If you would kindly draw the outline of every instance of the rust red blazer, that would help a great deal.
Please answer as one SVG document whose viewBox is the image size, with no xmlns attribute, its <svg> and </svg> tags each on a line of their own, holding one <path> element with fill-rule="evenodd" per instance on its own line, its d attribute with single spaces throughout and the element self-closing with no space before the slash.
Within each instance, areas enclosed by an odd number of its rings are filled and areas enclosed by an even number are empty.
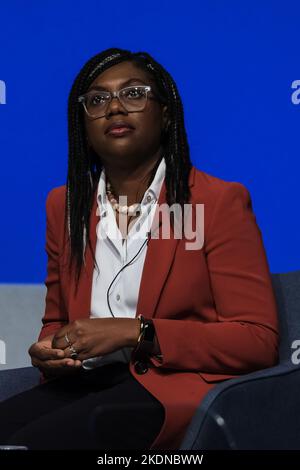
<svg viewBox="0 0 300 470">
<path fill-rule="evenodd" d="M 141 376 L 136 373 L 133 364 L 129 364 L 131 375 L 162 403 L 165 409 L 165 419 L 162 429 L 152 445 L 152 449 L 177 449 L 197 407 L 208 390 L 219 381 L 273 365 L 277 362 L 278 345 L 277 312 L 262 236 L 257 224 L 248 190 L 240 183 L 225 181 L 192 167 L 189 179 L 191 202 L 204 204 L 204 246 L 196 251 L 185 249 L 185 239 L 150 239 L 142 275 L 136 315 L 142 314 L 153 319 L 163 358 L 162 364 L 152 357 L 149 371 Z M 48 256 L 47 277 L 45 283 L 47 287 L 46 306 L 40 338 L 53 333 L 67 322 L 89 317 L 93 268 L 91 253 L 87 248 L 85 272 L 81 275 L 77 297 L 74 293 L 74 275 L 69 276 L 65 264 L 68 245 L 63 246 L 63 233 L 65 185 L 51 190 L 46 201 L 47 222 L 46 249 Z M 99 220 L 95 195 L 91 218 L 90 236 L 94 250 L 96 245 L 96 226 Z M 159 204 L 166 202 L 165 181 L 160 192 Z"/>
</svg>

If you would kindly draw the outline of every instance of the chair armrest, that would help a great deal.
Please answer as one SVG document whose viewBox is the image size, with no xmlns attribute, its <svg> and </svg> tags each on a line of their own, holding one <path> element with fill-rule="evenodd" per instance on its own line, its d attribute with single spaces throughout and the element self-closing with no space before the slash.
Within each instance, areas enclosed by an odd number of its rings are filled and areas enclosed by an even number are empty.
<svg viewBox="0 0 300 470">
<path fill-rule="evenodd" d="M 33 367 L 27 367 L 23 368 L 13 369 L 4 370 L 0 371 L 0 402 L 12 396 L 27 390 L 39 384 L 40 373 L 39 370 Z"/>
<path fill-rule="evenodd" d="M 293 366 L 289 361 L 270 368 L 262 370 L 220 383 L 210 390 L 199 405 L 180 446 L 180 450 L 198 449 L 300 449 L 299 437 L 300 433 L 300 398 L 297 392 L 300 387 L 300 368 Z"/>
</svg>

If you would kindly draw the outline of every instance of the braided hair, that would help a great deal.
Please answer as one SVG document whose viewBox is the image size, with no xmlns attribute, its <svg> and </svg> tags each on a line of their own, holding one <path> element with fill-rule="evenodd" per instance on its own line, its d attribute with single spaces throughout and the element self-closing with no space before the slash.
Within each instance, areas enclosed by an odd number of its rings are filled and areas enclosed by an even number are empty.
<svg viewBox="0 0 300 470">
<path fill-rule="evenodd" d="M 184 122 L 183 106 L 175 83 L 170 74 L 146 52 L 139 52 L 133 53 L 127 50 L 116 48 L 109 48 L 91 58 L 82 68 L 73 83 L 68 100 L 68 132 L 69 146 L 68 169 L 66 189 L 65 233 L 69 233 L 70 249 L 69 267 L 70 271 L 74 261 L 76 268 L 76 291 L 82 267 L 85 262 L 84 255 L 86 244 L 90 247 L 95 266 L 96 265 L 95 254 L 89 237 L 90 225 L 90 216 L 95 192 L 97 188 L 102 167 L 100 158 L 88 144 L 85 133 L 83 108 L 78 101 L 78 97 L 87 91 L 89 87 L 96 77 L 107 69 L 124 61 L 130 61 L 147 73 L 149 78 L 153 79 L 156 85 L 159 100 L 168 106 L 169 126 L 162 134 L 162 144 L 166 167 L 165 181 L 166 187 L 166 201 L 169 206 L 176 203 L 183 208 L 183 204 L 189 202 L 190 196 L 188 181 L 191 164 L 188 144 Z"/>
</svg>

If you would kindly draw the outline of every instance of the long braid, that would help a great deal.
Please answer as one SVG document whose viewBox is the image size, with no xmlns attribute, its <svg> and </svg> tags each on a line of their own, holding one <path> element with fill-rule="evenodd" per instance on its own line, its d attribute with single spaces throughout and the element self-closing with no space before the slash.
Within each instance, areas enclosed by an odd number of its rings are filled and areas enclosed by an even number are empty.
<svg viewBox="0 0 300 470">
<path fill-rule="evenodd" d="M 162 142 L 166 164 L 166 173 L 165 177 L 166 189 L 166 199 L 169 206 L 175 203 L 180 204 L 183 210 L 183 204 L 188 203 L 190 199 L 188 180 L 191 166 L 189 147 L 184 122 L 183 106 L 175 82 L 168 72 L 146 52 L 139 52 L 133 53 L 127 50 L 115 48 L 110 48 L 91 58 L 83 67 L 75 79 L 70 92 L 68 103 L 68 125 L 69 147 L 68 170 L 66 189 L 65 233 L 69 234 L 70 248 L 69 270 L 76 264 L 76 291 L 82 267 L 85 260 L 84 256 L 86 244 L 90 248 L 95 265 L 97 265 L 93 248 L 89 237 L 91 208 L 102 168 L 99 157 L 88 146 L 85 134 L 83 108 L 78 102 L 78 96 L 86 92 L 96 77 L 110 67 L 124 61 L 131 61 L 152 77 L 156 84 L 158 95 L 162 102 L 168 106 L 169 124 L 168 130 L 164 133 Z"/>
</svg>

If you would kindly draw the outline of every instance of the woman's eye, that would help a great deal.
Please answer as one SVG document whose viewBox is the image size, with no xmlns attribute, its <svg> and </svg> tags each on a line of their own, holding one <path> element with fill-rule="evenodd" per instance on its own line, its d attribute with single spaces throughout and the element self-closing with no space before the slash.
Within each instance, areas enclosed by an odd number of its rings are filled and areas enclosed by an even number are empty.
<svg viewBox="0 0 300 470">
<path fill-rule="evenodd" d="M 105 101 L 105 97 L 102 95 L 95 95 L 93 96 L 92 96 L 90 100 L 90 104 L 93 105 L 103 104 Z"/>
<path fill-rule="evenodd" d="M 142 97 L 144 92 L 143 91 L 142 89 L 138 89 L 134 88 L 136 89 L 131 89 L 126 92 L 125 91 L 125 96 L 128 98 L 134 99 Z"/>
</svg>

